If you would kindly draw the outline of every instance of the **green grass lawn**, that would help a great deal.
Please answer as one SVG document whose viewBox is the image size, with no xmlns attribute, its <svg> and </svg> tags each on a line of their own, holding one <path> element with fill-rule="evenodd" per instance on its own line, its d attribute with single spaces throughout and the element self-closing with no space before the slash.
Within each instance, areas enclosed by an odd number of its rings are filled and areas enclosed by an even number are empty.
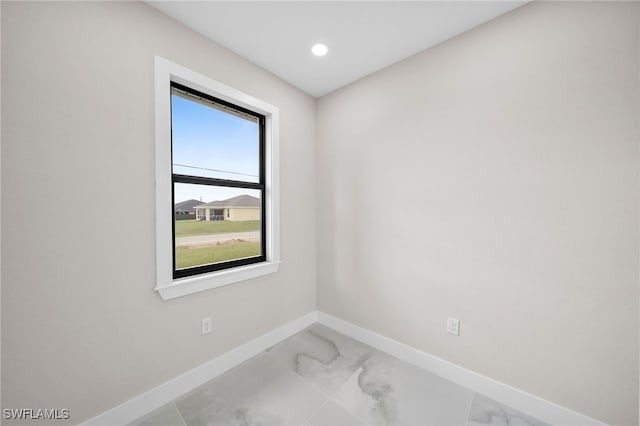
<svg viewBox="0 0 640 426">
<path fill-rule="evenodd" d="M 175 231 L 176 237 L 181 237 L 201 235 L 218 234 L 236 232 L 256 231 L 260 229 L 260 221 L 213 221 L 183 220 L 175 221 Z"/>
<path fill-rule="evenodd" d="M 226 243 L 218 245 L 202 247 L 184 247 L 176 249 L 176 263 L 178 269 L 236 259 L 260 255 L 260 242 L 240 241 L 235 240 L 232 242 Z"/>
</svg>

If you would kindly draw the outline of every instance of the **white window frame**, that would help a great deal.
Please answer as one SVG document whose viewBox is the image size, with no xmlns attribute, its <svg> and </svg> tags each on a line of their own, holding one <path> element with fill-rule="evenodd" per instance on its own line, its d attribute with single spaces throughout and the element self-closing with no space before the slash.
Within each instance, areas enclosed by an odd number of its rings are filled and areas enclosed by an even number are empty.
<svg viewBox="0 0 640 426">
<path fill-rule="evenodd" d="M 279 163 L 278 159 L 279 123 L 279 109 L 263 101 L 161 57 L 155 56 L 155 140 L 156 194 L 156 289 L 163 300 L 167 300 L 278 272 L 280 261 Z M 263 225 L 266 232 L 265 251 L 267 261 L 178 279 L 173 278 L 173 241 L 172 224 L 173 219 L 171 147 L 171 80 L 204 93 L 240 106 L 265 116 L 265 171 L 266 221 Z"/>
</svg>

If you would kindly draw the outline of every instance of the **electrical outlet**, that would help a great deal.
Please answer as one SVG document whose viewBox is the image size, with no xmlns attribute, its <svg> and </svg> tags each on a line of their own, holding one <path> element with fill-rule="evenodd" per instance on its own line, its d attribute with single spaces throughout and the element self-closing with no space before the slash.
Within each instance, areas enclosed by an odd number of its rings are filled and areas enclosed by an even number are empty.
<svg viewBox="0 0 640 426">
<path fill-rule="evenodd" d="M 458 336 L 460 335 L 460 322 L 458 319 L 452 318 L 448 318 L 447 323 L 447 332 L 450 334 Z"/>
<path fill-rule="evenodd" d="M 212 329 L 212 317 L 208 317 L 201 320 L 201 334 L 204 335 L 211 333 Z"/>
</svg>

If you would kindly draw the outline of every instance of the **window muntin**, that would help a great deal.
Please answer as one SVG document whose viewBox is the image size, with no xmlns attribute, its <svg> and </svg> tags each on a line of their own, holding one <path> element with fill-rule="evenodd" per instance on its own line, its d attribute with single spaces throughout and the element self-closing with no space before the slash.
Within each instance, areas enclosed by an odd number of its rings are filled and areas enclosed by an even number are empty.
<svg viewBox="0 0 640 426">
<path fill-rule="evenodd" d="M 174 279 L 266 261 L 264 135 L 265 117 L 259 114 L 197 91 L 172 81 L 171 86 L 172 162 L 173 203 L 174 207 L 189 200 L 200 200 L 203 204 L 194 206 L 195 217 L 187 221 L 174 214 L 173 227 L 173 275 Z"/>
</svg>

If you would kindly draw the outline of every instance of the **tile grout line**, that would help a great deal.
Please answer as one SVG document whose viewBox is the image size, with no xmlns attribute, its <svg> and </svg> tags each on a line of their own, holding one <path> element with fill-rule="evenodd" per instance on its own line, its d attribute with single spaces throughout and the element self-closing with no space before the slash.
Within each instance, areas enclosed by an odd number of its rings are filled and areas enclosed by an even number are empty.
<svg viewBox="0 0 640 426">
<path fill-rule="evenodd" d="M 377 353 L 381 351 L 367 344 L 356 339 L 351 338 L 350 336 L 345 336 L 350 339 L 354 340 L 372 349 L 373 351 L 370 356 L 365 359 L 362 363 L 334 392 L 327 394 L 309 379 L 301 375 L 296 371 L 292 371 L 307 383 L 320 392 L 325 398 L 324 402 L 308 417 L 305 420 L 302 424 L 304 425 L 316 415 L 327 403 L 332 402 L 342 409 L 356 420 L 365 425 L 369 424 L 333 399 L 333 398 L 361 369 L 364 364 Z M 269 353 L 271 359 L 273 359 L 290 370 L 289 366 L 277 357 L 276 357 Z M 314 326 L 310 326 L 303 331 L 307 331 Z M 336 332 L 338 332 L 330 327 L 324 326 Z M 268 353 L 271 348 L 270 348 L 264 352 Z M 298 333 L 302 335 L 302 331 Z M 320 323 L 316 322 L 314 325 Z"/>
<path fill-rule="evenodd" d="M 300 374 L 295 370 L 292 370 L 286 362 L 275 355 L 269 352 L 269 350 L 265 350 L 266 356 L 281 366 L 286 368 L 289 372 L 290 371 L 300 378 L 307 384 L 324 396 L 326 396 L 325 392 L 321 389 L 314 383 L 305 377 Z"/>
<path fill-rule="evenodd" d="M 367 362 L 376 354 L 380 352 L 379 350 L 374 348 L 369 345 L 373 350 L 372 354 L 357 368 L 355 372 L 351 375 L 339 386 L 337 390 L 332 393 L 328 398 L 327 401 L 331 400 L 333 402 L 364 425 L 367 425 L 369 422 L 365 421 L 357 415 L 353 414 L 352 412 L 337 401 L 332 398 L 352 379 L 352 378 L 358 374 L 366 362 Z"/>
<path fill-rule="evenodd" d="M 171 403 L 178 413 L 180 418 L 182 421 L 184 426 L 188 426 L 186 420 L 182 414 L 177 406 L 175 400 Z"/>
<path fill-rule="evenodd" d="M 353 414 L 343 406 L 336 401 L 332 399 L 348 381 L 357 374 L 362 367 L 375 353 L 380 351 L 366 344 L 365 345 L 372 348 L 373 350 L 372 354 L 363 362 L 361 366 L 357 368 L 355 372 L 346 379 L 335 391 L 330 394 L 327 394 L 314 383 L 294 370 L 293 373 L 297 376 L 304 380 L 304 382 L 308 384 L 323 395 L 325 398 L 324 402 L 302 423 L 304 425 L 316 415 L 329 401 L 333 402 L 357 420 L 361 422 L 365 425 L 368 423 L 363 421 L 359 417 Z M 282 360 L 270 353 L 268 357 L 290 370 L 289 366 Z M 264 351 L 269 353 L 269 350 Z M 365 344 L 364 343 L 357 341 L 360 343 Z"/>
<path fill-rule="evenodd" d="M 305 425 L 323 408 L 329 401 L 329 399 L 327 396 L 324 401 L 316 410 L 312 412 L 312 414 L 307 417 L 307 418 L 300 424 Z"/>
<path fill-rule="evenodd" d="M 303 425 L 313 418 L 327 403 L 331 401 L 333 396 L 357 373 L 360 367 L 339 386 L 337 390 L 330 394 L 326 393 L 312 381 L 297 372 L 298 371 L 293 370 L 294 374 L 302 379 L 306 383 L 319 392 L 325 399 L 323 403 L 308 417 L 304 420 Z M 270 353 L 270 350 L 286 341 L 295 340 L 297 336 L 301 335 L 313 328 L 313 326 L 318 324 L 323 325 L 318 322 L 316 322 L 298 333 L 273 346 L 265 351 L 271 359 L 290 370 L 291 370 L 290 366 L 280 358 Z M 351 415 L 352 414 L 341 405 L 336 403 L 341 408 Z M 371 347 L 374 351 L 372 354 L 377 352 L 378 350 L 366 344 L 364 345 Z M 361 420 L 356 416 L 352 416 L 357 420 Z M 330 327 L 326 327 L 332 330 L 338 332 Z M 367 361 L 370 357 L 362 363 Z M 345 336 L 351 339 L 349 336 Z M 357 341 L 360 343 L 365 344 L 364 343 Z"/>
<path fill-rule="evenodd" d="M 269 349 L 265 350 L 266 356 L 273 361 L 287 370 L 292 372 L 296 376 L 300 378 L 304 383 L 308 385 L 319 393 L 325 398 L 322 404 L 309 416 L 300 424 L 305 425 L 313 416 L 319 412 L 322 407 L 329 401 L 329 397 L 318 387 L 314 383 L 298 373 L 297 371 L 291 369 L 287 363 L 280 359 L 280 358 L 269 352 Z"/>
<path fill-rule="evenodd" d="M 473 391 L 473 395 L 470 401 L 469 406 L 465 420 L 465 426 L 467 426 L 469 422 L 469 417 L 471 413 L 471 408 L 472 410 L 474 400 L 476 399 L 477 393 Z"/>
</svg>

